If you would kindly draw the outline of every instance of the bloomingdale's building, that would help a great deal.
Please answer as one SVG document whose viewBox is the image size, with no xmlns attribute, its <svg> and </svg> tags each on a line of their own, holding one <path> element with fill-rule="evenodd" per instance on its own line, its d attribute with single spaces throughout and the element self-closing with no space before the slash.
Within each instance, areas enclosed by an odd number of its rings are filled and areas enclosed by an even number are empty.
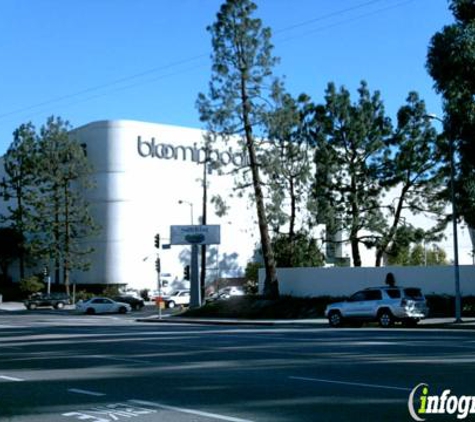
<svg viewBox="0 0 475 422">
<path fill-rule="evenodd" d="M 72 131 L 73 137 L 85 146 L 88 158 L 93 166 L 96 187 L 87 194 L 94 220 L 101 228 L 99 235 L 87 243 L 95 249 L 90 257 L 91 267 L 89 271 L 83 272 L 77 271 L 72 274 L 72 282 L 79 284 L 120 284 L 135 288 L 157 288 L 157 276 L 154 263 L 157 251 L 154 247 L 154 235 L 159 232 L 162 245 L 169 243 L 170 225 L 199 224 L 202 213 L 202 194 L 203 162 L 205 158 L 202 130 L 135 121 L 117 120 L 93 122 Z M 221 244 L 215 247 L 219 265 L 213 260 L 209 260 L 207 273 L 213 279 L 222 276 L 233 277 L 242 275 L 246 265 L 252 257 L 255 246 L 259 241 L 259 236 L 254 205 L 236 195 L 229 197 L 235 191 L 233 169 L 246 164 L 247 156 L 239 150 L 237 144 L 228 145 L 222 140 L 218 140 L 212 145 L 208 160 L 220 163 L 222 174 L 215 170 L 208 173 L 208 199 L 219 193 L 225 199 L 229 210 L 224 217 L 217 217 L 212 205 L 208 203 L 207 224 L 221 225 Z M 189 247 L 173 246 L 168 249 L 160 248 L 162 279 L 171 281 L 183 279 L 183 266 L 189 263 Z M 374 252 L 362 250 L 363 265 L 374 265 Z M 342 258 L 349 255 L 347 246 L 339 248 L 334 255 Z M 0 165 L 0 174 L 5 170 Z M 7 211 L 0 208 L 0 213 Z M 464 243 L 471 243 L 468 238 Z"/>
<path fill-rule="evenodd" d="M 72 273 L 72 282 L 79 284 L 120 284 L 135 288 L 157 288 L 157 277 L 155 266 L 155 256 L 160 253 L 162 279 L 171 281 L 183 279 L 183 266 L 189 263 L 189 247 L 175 246 L 163 250 L 163 245 L 169 243 L 171 225 L 201 224 L 203 190 L 202 184 L 205 153 L 203 146 L 203 130 L 124 120 L 93 122 L 72 131 L 72 136 L 84 146 L 94 170 L 95 188 L 87 193 L 93 218 L 100 228 L 99 234 L 86 243 L 95 249 L 90 256 L 91 266 L 90 271 L 76 271 Z M 211 146 L 208 163 L 219 162 L 223 175 L 216 170 L 208 172 L 208 199 L 219 193 L 228 200 L 229 212 L 221 219 L 215 215 L 214 208 L 208 201 L 207 223 L 221 225 L 221 244 L 212 247 L 220 265 L 214 260 L 209 261 L 208 273 L 210 277 L 228 276 L 233 277 L 241 275 L 252 254 L 259 237 L 255 223 L 255 211 L 244 199 L 226 198 L 233 191 L 234 177 L 228 174 L 233 168 L 246 164 L 247 156 L 238 149 L 238 145 L 228 146 L 223 140 Z M 154 235 L 160 233 L 162 247 L 159 252 L 154 246 Z"/>
<path fill-rule="evenodd" d="M 96 186 L 89 199 L 95 220 L 101 227 L 100 236 L 91 242 L 95 250 L 90 271 L 75 274 L 76 283 L 127 284 L 133 287 L 152 288 L 156 286 L 154 235 L 159 232 L 162 245 L 169 243 L 170 225 L 199 224 L 202 213 L 202 183 L 205 152 L 203 148 L 203 134 L 201 130 L 141 122 L 120 120 L 94 122 L 75 129 L 72 134 L 80 143 L 86 145 L 87 154 L 95 170 Z M 251 255 L 257 238 L 254 223 L 254 211 L 241 200 L 239 205 L 233 204 L 236 200 L 231 199 L 229 213 L 222 218 L 216 217 L 213 206 L 208 205 L 207 224 L 221 224 L 221 245 L 217 246 L 218 258 L 225 259 L 236 268 L 244 268 Z M 173 246 L 169 249 L 160 249 L 161 269 L 164 278 L 172 280 L 183 278 L 183 266 L 188 260 L 188 247 Z M 218 161 L 224 171 L 230 171 L 234 167 L 243 165 L 247 157 L 234 144 L 233 149 L 221 142 L 212 146 L 209 155 L 210 162 Z M 219 175 L 216 170 L 208 174 L 208 198 L 218 193 L 225 196 L 232 191 L 234 181 L 232 176 Z M 238 276 L 224 263 L 220 270 L 229 276 Z M 210 275 L 218 276 L 218 268 L 210 268 Z"/>
</svg>

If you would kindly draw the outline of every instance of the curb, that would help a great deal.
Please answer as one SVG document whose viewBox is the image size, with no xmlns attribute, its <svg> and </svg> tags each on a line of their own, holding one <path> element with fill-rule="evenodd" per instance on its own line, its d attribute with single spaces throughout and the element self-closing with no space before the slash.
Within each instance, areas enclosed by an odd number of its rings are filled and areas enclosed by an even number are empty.
<svg viewBox="0 0 475 422">
<path fill-rule="evenodd" d="M 138 322 L 166 324 L 191 324 L 204 325 L 253 326 L 278 326 L 282 327 L 289 326 L 312 327 L 330 328 L 326 319 L 308 320 L 243 320 L 221 319 L 209 319 L 173 317 L 167 317 L 160 319 L 156 316 L 146 318 L 142 318 L 135 320 Z M 410 330 L 425 329 L 440 329 L 463 330 L 475 330 L 475 320 L 471 319 L 467 321 L 459 323 L 451 322 L 437 322 L 431 323 L 430 320 L 420 324 Z M 406 327 L 395 327 L 398 328 L 409 329 Z M 370 326 L 369 328 L 375 328 Z"/>
</svg>

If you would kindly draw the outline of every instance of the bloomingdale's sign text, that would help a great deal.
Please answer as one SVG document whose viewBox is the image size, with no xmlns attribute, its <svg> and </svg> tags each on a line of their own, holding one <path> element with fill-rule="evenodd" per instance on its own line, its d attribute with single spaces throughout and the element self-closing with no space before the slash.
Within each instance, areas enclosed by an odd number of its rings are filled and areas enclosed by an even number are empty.
<svg viewBox="0 0 475 422">
<path fill-rule="evenodd" d="M 239 167 L 248 165 L 248 156 L 243 152 L 235 152 L 230 148 L 224 151 L 220 151 L 216 149 L 209 150 L 207 155 L 205 148 L 198 146 L 196 142 L 192 146 L 175 145 L 163 143 L 158 143 L 153 137 L 148 141 L 143 141 L 140 135 L 137 139 L 137 146 L 139 155 L 144 158 L 150 157 L 155 158 L 169 160 L 180 160 L 185 161 L 190 160 L 197 163 L 204 163 L 207 157 L 209 162 L 225 166 L 231 163 L 236 166 Z"/>
</svg>

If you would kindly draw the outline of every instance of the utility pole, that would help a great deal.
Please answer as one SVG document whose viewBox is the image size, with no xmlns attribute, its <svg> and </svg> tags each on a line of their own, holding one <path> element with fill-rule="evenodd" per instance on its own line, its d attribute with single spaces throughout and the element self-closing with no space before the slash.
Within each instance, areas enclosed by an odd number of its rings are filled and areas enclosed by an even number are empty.
<svg viewBox="0 0 475 422">
<path fill-rule="evenodd" d="M 205 154 L 205 160 L 203 164 L 203 187 L 202 220 L 201 224 L 206 226 L 207 222 L 207 175 L 208 165 L 207 167 L 208 159 L 208 148 L 206 143 Z M 206 270 L 206 255 L 207 249 L 204 243 L 201 247 L 201 265 L 200 280 L 201 300 L 205 299 L 205 292 Z"/>
</svg>

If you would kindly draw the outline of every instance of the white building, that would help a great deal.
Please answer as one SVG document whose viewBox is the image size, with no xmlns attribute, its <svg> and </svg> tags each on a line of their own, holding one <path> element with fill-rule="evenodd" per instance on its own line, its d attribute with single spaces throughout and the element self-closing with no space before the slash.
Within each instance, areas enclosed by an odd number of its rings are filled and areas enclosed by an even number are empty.
<svg viewBox="0 0 475 422">
<path fill-rule="evenodd" d="M 121 120 L 96 122 L 80 127 L 73 131 L 73 135 L 80 143 L 85 144 L 88 156 L 94 168 L 97 186 L 89 198 L 95 219 L 101 228 L 100 235 L 91 243 L 95 250 L 90 271 L 74 274 L 76 283 L 125 284 L 138 288 L 154 288 L 156 284 L 154 236 L 159 232 L 162 245 L 169 243 L 171 225 L 199 224 L 202 213 L 202 182 L 204 166 L 203 132 L 199 130 L 148 123 Z M 253 249 L 258 238 L 254 223 L 255 210 L 243 200 L 228 199 L 229 213 L 221 218 L 217 218 L 212 205 L 208 203 L 207 224 L 219 224 L 221 228 L 221 244 L 217 247 L 221 275 L 238 276 L 252 255 Z M 160 249 L 161 269 L 165 279 L 182 279 L 187 247 L 173 246 L 169 249 Z M 210 161 L 219 161 L 224 172 L 230 172 L 245 161 L 247 156 L 239 150 L 238 145 L 228 146 L 223 142 L 211 146 Z M 209 185 L 208 198 L 218 193 L 225 196 L 234 190 L 234 180 L 232 175 L 221 175 L 215 170 L 207 175 Z"/>
<path fill-rule="evenodd" d="M 88 157 L 94 168 L 95 189 L 89 193 L 92 214 L 100 228 L 100 234 L 90 242 L 96 251 L 90 256 L 92 264 L 90 271 L 73 273 L 71 281 L 80 284 L 125 284 L 134 288 L 157 288 L 157 276 L 154 263 L 157 251 L 154 247 L 154 235 L 159 232 L 162 245 L 169 243 L 170 225 L 198 224 L 202 213 L 202 185 L 204 152 L 203 145 L 203 130 L 132 121 L 118 120 L 94 122 L 75 129 L 72 134 L 86 149 Z M 207 273 L 213 276 L 238 276 L 243 274 L 245 266 L 252 256 L 256 244 L 260 239 L 256 219 L 255 206 L 237 195 L 229 197 L 235 190 L 233 171 L 248 159 L 236 143 L 228 145 L 222 140 L 213 144 L 209 160 L 220 162 L 224 174 L 220 174 L 215 170 L 208 174 L 208 199 L 217 193 L 226 198 L 229 211 L 224 217 L 217 217 L 212 205 L 208 204 L 207 224 L 217 224 L 221 226 L 221 243 L 217 249 L 220 265 L 212 264 Z M 173 246 L 169 249 L 160 249 L 161 267 L 165 280 L 181 280 L 183 276 L 183 266 L 187 264 L 187 247 Z M 472 263 L 468 251 L 472 250 L 468 231 L 460 230 L 461 263 Z M 363 266 L 374 266 L 374 251 L 362 250 Z M 452 254 L 449 242 L 452 233 L 449 228 L 445 248 L 450 258 Z M 0 204 L 0 213 L 5 213 L 5 204 Z M 346 249 L 337 252 L 343 257 Z"/>
</svg>

